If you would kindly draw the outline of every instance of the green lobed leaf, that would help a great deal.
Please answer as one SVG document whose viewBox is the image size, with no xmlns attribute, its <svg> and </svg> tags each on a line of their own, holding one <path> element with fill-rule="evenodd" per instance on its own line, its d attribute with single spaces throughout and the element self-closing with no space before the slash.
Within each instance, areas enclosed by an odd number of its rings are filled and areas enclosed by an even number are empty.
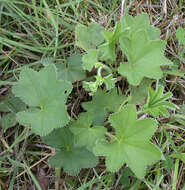
<svg viewBox="0 0 185 190">
<path fill-rule="evenodd" d="M 84 112 L 86 113 L 81 113 L 78 119 L 73 121 L 72 122 L 69 126 L 70 129 L 73 133 L 75 137 L 76 146 L 83 147 L 83 146 L 87 148 L 90 151 L 92 151 L 92 149 L 97 141 L 105 138 L 104 134 L 106 133 L 106 128 L 105 128 L 102 126 L 93 126 L 92 128 L 93 114 L 90 112 Z"/>
<path fill-rule="evenodd" d="M 127 105 L 122 107 L 121 111 L 117 113 L 110 115 L 109 120 L 112 126 L 115 128 L 116 134 L 111 142 L 105 141 L 99 141 L 96 145 L 94 149 L 95 155 L 100 156 L 106 156 L 106 165 L 108 170 L 112 172 L 116 172 L 121 168 L 124 163 L 128 164 L 128 165 L 138 178 L 143 178 L 145 174 L 146 167 L 154 163 L 159 160 L 160 160 L 161 156 L 161 151 L 153 144 L 149 141 L 152 136 L 157 128 L 157 122 L 154 120 L 149 118 L 141 120 L 137 120 L 136 109 L 134 105 Z"/>
<path fill-rule="evenodd" d="M 2 127 L 5 131 L 11 127 L 13 127 L 16 123 L 16 113 L 20 111 L 26 110 L 26 104 L 23 103 L 19 98 L 14 96 L 14 95 L 10 93 L 10 94 L 7 95 L 1 103 L 0 101 L 0 112 L 6 112 L 6 115 L 3 115 L 0 121 L 0 123 Z"/>
<path fill-rule="evenodd" d="M 123 188 L 128 188 L 131 184 L 131 179 L 128 177 L 133 176 L 133 174 L 131 170 L 129 169 L 131 168 L 126 167 L 128 168 L 123 168 L 123 170 L 121 172 L 121 176 L 120 180 L 121 184 L 125 187 Z"/>
<path fill-rule="evenodd" d="M 100 59 L 105 60 L 103 61 L 109 60 L 114 61 L 116 60 L 115 45 L 119 40 L 119 37 L 122 31 L 121 24 L 120 22 L 117 22 L 113 31 L 104 30 L 103 34 L 106 40 L 106 43 L 102 44 L 98 49 L 100 50 L 100 55 L 101 53 Z"/>
<path fill-rule="evenodd" d="M 130 86 L 130 102 L 128 103 L 138 105 L 143 103 L 145 99 L 147 96 L 149 88 L 152 82 L 152 81 L 146 78 L 144 78 L 139 85 L 140 86 Z"/>
<path fill-rule="evenodd" d="M 14 113 L 9 113 L 5 115 L 4 115 L 0 121 L 0 123 L 2 127 L 2 129 L 6 131 L 8 129 L 11 127 L 13 127 L 16 123 L 16 117 Z"/>
<path fill-rule="evenodd" d="M 158 117 L 160 115 L 164 115 L 162 116 L 168 117 L 169 115 L 168 109 L 174 109 L 176 108 L 174 104 L 170 102 L 166 101 L 167 99 L 171 98 L 172 94 L 171 92 L 167 92 L 166 94 L 163 94 L 164 89 L 163 87 L 159 85 L 158 89 L 156 91 L 151 88 L 149 90 L 147 101 L 147 103 L 143 106 L 142 110 L 154 116 L 154 117 Z"/>
<path fill-rule="evenodd" d="M 160 31 L 159 29 L 155 27 L 150 25 L 150 22 L 148 14 L 144 13 L 142 13 L 134 17 L 133 17 L 127 14 L 124 15 L 121 20 L 122 28 L 124 35 L 129 36 L 129 37 L 134 33 L 141 30 L 144 31 L 142 30 L 146 31 L 147 34 L 150 40 L 154 40 L 158 38 L 160 35 Z"/>
<path fill-rule="evenodd" d="M 57 148 L 56 154 L 49 159 L 49 163 L 50 163 L 52 167 L 56 168 L 61 167 L 63 167 L 64 171 L 71 175 L 77 175 L 83 167 L 84 168 L 90 168 L 96 166 L 98 162 L 98 158 L 93 155 L 94 154 L 90 152 L 86 149 L 82 147 L 75 147 L 74 141 L 74 137 L 69 128 L 63 128 L 55 130 L 56 129 L 47 136 L 43 137 L 43 141 L 47 144 L 53 147 Z"/>
<path fill-rule="evenodd" d="M 0 112 L 10 112 L 14 113 L 25 110 L 26 108 L 26 104 L 21 101 L 20 98 L 14 96 L 13 94 L 9 94 L 8 96 L 4 98 L 4 100 L 0 102 Z"/>
<path fill-rule="evenodd" d="M 181 71 L 177 69 L 173 69 L 171 70 L 163 70 L 163 73 L 170 75 L 176 76 L 177 78 L 177 76 L 180 77 L 184 77 L 185 73 L 185 69 Z"/>
<path fill-rule="evenodd" d="M 102 125 L 108 113 L 108 112 L 112 112 L 117 111 L 121 104 L 126 98 L 122 94 L 118 95 L 116 88 L 113 89 L 106 93 L 99 89 L 97 91 L 92 98 L 92 101 L 82 103 L 83 108 L 89 112 L 92 112 L 94 115 L 93 120 L 93 124 L 96 125 Z"/>
<path fill-rule="evenodd" d="M 1 86 L 10 85 L 14 85 L 15 82 L 7 81 L 9 80 L 4 81 L 0 80 L 0 88 Z"/>
<path fill-rule="evenodd" d="M 59 149 L 69 149 L 74 146 L 74 137 L 70 130 L 66 127 L 63 128 L 55 129 L 50 133 L 46 136 L 42 137 L 43 142 L 52 147 L 58 150 Z"/>
<path fill-rule="evenodd" d="M 102 26 L 101 26 L 97 23 L 91 23 L 88 27 L 81 25 L 77 25 L 76 30 L 76 34 L 77 40 L 76 45 L 82 48 L 87 51 L 90 49 L 96 49 L 97 47 L 98 46 L 104 42 L 104 38 L 102 34 L 103 30 L 104 30 Z"/>
<path fill-rule="evenodd" d="M 118 69 L 118 72 L 122 75 L 127 77 L 129 83 L 134 86 L 139 85 L 143 78 L 145 77 L 157 79 L 161 78 L 163 74 L 161 70 L 160 66 L 168 65 L 172 63 L 164 56 L 165 44 L 165 42 L 160 40 L 149 40 L 147 34 L 144 30 L 140 30 L 135 32 L 130 36 L 132 37 L 125 37 L 125 35 L 124 34 L 120 36 L 120 46 L 122 51 L 126 54 L 128 61 L 129 62 L 125 62 L 121 63 Z"/>
<path fill-rule="evenodd" d="M 20 112 L 17 114 L 17 119 L 21 124 L 30 126 L 33 131 L 37 134 L 43 136 L 49 133 L 55 128 L 63 127 L 68 123 L 69 119 L 65 104 L 68 96 L 72 89 L 72 84 L 66 81 L 57 80 L 56 69 L 55 65 L 49 65 L 44 68 L 38 72 L 34 71 L 33 69 L 27 68 L 21 71 L 19 80 L 16 85 L 14 85 L 12 90 L 15 96 L 19 97 L 22 101 L 31 107 L 26 111 Z"/>
<path fill-rule="evenodd" d="M 78 53 L 74 53 L 67 59 L 67 63 L 63 64 L 65 63 L 59 64 L 60 63 L 55 64 L 57 68 L 58 78 L 59 79 L 68 81 L 72 82 L 79 81 L 85 78 L 85 72 L 83 71 L 82 64 L 82 58 L 80 54 Z"/>
<path fill-rule="evenodd" d="M 83 63 L 83 69 L 86 70 L 91 71 L 92 69 L 98 61 L 98 51 L 95 49 L 91 49 L 87 51 L 89 52 L 88 53 L 84 55 L 82 59 Z"/>
<path fill-rule="evenodd" d="M 113 61 L 116 59 L 115 48 L 115 44 L 111 43 L 112 44 L 106 43 L 104 44 L 98 47 L 100 48 L 98 49 L 100 53 L 100 59 L 104 61 L 110 60 Z"/>
<path fill-rule="evenodd" d="M 54 156 L 49 159 L 49 164 L 50 162 L 51 166 L 55 168 L 62 167 L 64 168 L 64 171 L 71 175 L 77 175 L 83 167 L 84 168 L 91 168 L 96 166 L 98 162 L 98 158 L 93 155 L 93 153 L 89 152 L 87 149 L 83 148 L 75 148 L 70 151 L 63 151 L 57 152 L 55 156 Z"/>
</svg>

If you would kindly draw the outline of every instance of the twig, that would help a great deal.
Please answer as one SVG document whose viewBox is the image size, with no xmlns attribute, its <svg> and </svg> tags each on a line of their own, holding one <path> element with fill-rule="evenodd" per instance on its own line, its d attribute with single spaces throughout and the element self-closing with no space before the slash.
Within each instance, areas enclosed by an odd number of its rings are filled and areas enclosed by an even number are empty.
<svg viewBox="0 0 185 190">
<path fill-rule="evenodd" d="M 5 52 L 7 51 L 1 50 L 1 51 L 5 56 L 11 60 L 17 65 L 19 65 L 10 55 L 12 52 L 13 51 L 16 49 L 14 48 L 13 50 L 8 53 Z"/>
<path fill-rule="evenodd" d="M 125 0 L 122 0 L 121 5 L 121 18 L 123 16 L 124 12 L 124 6 Z"/>
<path fill-rule="evenodd" d="M 167 5 L 166 0 L 164 0 L 163 3 L 163 11 L 166 18 L 167 15 Z"/>
<path fill-rule="evenodd" d="M 152 8 L 161 8 L 161 5 L 152 5 L 154 4 L 149 5 L 144 3 L 145 4 L 142 4 L 143 7 Z"/>
<path fill-rule="evenodd" d="M 10 148 L 6 141 L 4 139 L 0 133 L 0 139 L 3 144 L 7 149 L 7 151 L 11 152 L 12 154 L 13 152 L 12 148 L 11 150 Z"/>
<path fill-rule="evenodd" d="M 29 167 L 31 169 L 36 166 L 40 163 L 48 158 L 48 157 L 53 155 L 54 153 L 53 152 L 48 154 L 47 155 L 37 162 L 33 164 L 33 165 Z M 27 170 L 24 170 L 24 171 L 20 173 L 20 174 L 15 177 L 18 178 L 23 175 L 23 174 L 27 172 Z"/>
</svg>

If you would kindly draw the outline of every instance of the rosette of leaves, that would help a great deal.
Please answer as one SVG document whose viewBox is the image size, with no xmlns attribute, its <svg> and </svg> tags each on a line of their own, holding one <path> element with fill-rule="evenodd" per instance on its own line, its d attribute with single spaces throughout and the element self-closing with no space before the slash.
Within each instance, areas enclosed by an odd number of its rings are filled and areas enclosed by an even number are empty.
<svg viewBox="0 0 185 190">
<path fill-rule="evenodd" d="M 66 108 L 65 104 L 68 96 L 72 90 L 72 86 L 70 82 L 59 80 L 57 78 L 57 71 L 55 65 L 49 65 L 42 69 L 38 72 L 30 68 L 26 68 L 22 70 L 19 77 L 19 81 L 14 85 L 12 90 L 15 96 L 20 98 L 23 102 L 30 107 L 26 111 L 18 112 L 17 115 L 17 119 L 21 124 L 29 126 L 36 134 L 43 136 L 48 134 L 55 128 L 64 127 L 69 121 L 69 117 Z"/>
<path fill-rule="evenodd" d="M 127 164 L 135 174 L 139 178 L 143 178 L 145 174 L 146 166 L 153 164 L 157 161 L 161 159 L 161 151 L 155 145 L 150 142 L 150 139 L 156 130 L 157 128 L 157 123 L 154 119 L 149 118 L 138 120 L 137 119 L 136 109 L 134 105 L 126 105 L 118 112 L 113 114 L 109 116 L 109 121 L 115 130 L 116 135 L 110 134 L 111 141 L 104 140 L 98 141 L 94 149 L 93 148 L 95 155 L 100 156 L 106 156 L 106 166 L 109 171 L 114 172 L 118 171 L 123 165 L 123 164 Z"/>
<path fill-rule="evenodd" d="M 56 129 L 53 131 L 48 135 L 42 138 L 44 143 L 45 143 L 56 149 L 56 153 L 54 156 L 50 157 L 49 162 L 52 167 L 56 168 L 60 168 L 60 167 L 64 169 L 64 171 L 71 175 L 77 175 L 83 167 L 84 168 L 90 168 L 96 166 L 98 163 L 98 159 L 93 153 L 89 151 L 84 147 L 76 147 L 74 141 L 74 136 L 71 131 L 67 128 L 59 128 L 61 129 Z"/>
</svg>

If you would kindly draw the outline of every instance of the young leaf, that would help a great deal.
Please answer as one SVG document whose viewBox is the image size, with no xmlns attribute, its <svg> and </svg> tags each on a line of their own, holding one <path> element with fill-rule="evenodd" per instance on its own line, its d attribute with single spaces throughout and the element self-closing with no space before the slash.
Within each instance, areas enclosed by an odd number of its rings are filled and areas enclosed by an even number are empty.
<svg viewBox="0 0 185 190">
<path fill-rule="evenodd" d="M 49 164 L 50 163 L 52 167 L 63 167 L 65 172 L 66 172 L 71 175 L 77 175 L 83 167 L 84 168 L 90 168 L 96 166 L 98 162 L 98 158 L 93 155 L 94 154 L 90 152 L 87 150 L 88 149 L 75 147 L 74 142 L 74 137 L 73 135 L 68 128 L 61 128 L 63 129 L 59 129 L 55 130 L 47 136 L 43 137 L 43 141 L 47 144 L 55 148 L 57 148 L 56 154 L 52 157 L 49 160 Z"/>
<path fill-rule="evenodd" d="M 129 164 L 128 165 L 138 178 L 143 178 L 145 174 L 146 166 L 154 163 L 161 159 L 161 153 L 159 149 L 153 144 L 149 141 L 152 136 L 157 128 L 157 122 L 154 120 L 149 118 L 141 120 L 137 120 L 136 116 L 136 109 L 134 105 L 127 105 L 122 108 L 120 112 L 110 115 L 109 120 L 112 125 L 116 131 L 116 136 L 114 136 L 114 140 L 110 142 L 106 141 L 99 141 L 96 145 L 94 149 L 95 155 L 100 156 L 106 156 L 106 165 L 108 170 L 112 172 L 118 171 L 124 163 Z"/>
<path fill-rule="evenodd" d="M 80 115 L 78 119 L 79 120 L 75 120 L 69 125 L 70 129 L 73 133 L 75 135 L 76 145 L 82 147 L 82 146 L 86 146 L 87 149 L 91 151 L 95 144 L 97 140 L 105 139 L 104 135 L 106 132 L 106 128 L 105 128 L 102 126 L 95 126 L 91 127 L 92 124 L 93 114 L 89 112 L 86 112 L 81 114 Z"/>
<path fill-rule="evenodd" d="M 103 32 L 103 34 L 107 42 L 103 44 L 97 48 L 101 51 L 99 52 L 103 55 L 101 55 L 101 59 L 106 61 L 107 60 L 115 61 L 116 57 L 115 50 L 115 44 L 119 41 L 119 37 L 122 31 L 121 24 L 120 22 L 117 22 L 113 32 L 106 30 Z"/>
<path fill-rule="evenodd" d="M 83 69 L 86 70 L 91 71 L 92 69 L 98 61 L 98 51 L 94 49 L 90 49 L 86 55 L 84 55 L 82 59 L 83 63 Z"/>
<path fill-rule="evenodd" d="M 115 84 L 117 79 L 115 78 L 113 78 L 112 74 L 109 75 L 103 78 L 103 82 L 105 83 L 106 89 L 106 90 L 110 90 L 115 87 Z"/>
<path fill-rule="evenodd" d="M 76 54 L 72 54 L 67 60 L 67 62 L 65 65 L 64 63 L 62 64 L 57 63 L 56 65 L 58 73 L 58 79 L 60 79 L 72 82 L 73 84 L 73 82 L 81 80 L 85 78 L 85 72 L 83 71 L 82 64 L 82 58 L 80 54 L 78 53 L 74 53 Z"/>
<path fill-rule="evenodd" d="M 152 78 L 157 79 L 161 78 L 163 73 L 162 72 L 160 68 L 160 66 L 168 65 L 172 63 L 164 56 L 165 45 L 164 41 L 158 40 L 156 40 L 150 41 L 148 37 L 146 32 L 144 30 L 140 30 L 133 33 L 130 38 L 126 37 L 123 35 L 120 36 L 120 45 L 121 49 L 126 55 L 128 59 L 128 62 L 120 63 L 120 65 L 118 69 L 118 72 L 122 75 L 127 77 L 128 81 L 131 85 L 139 85 L 139 84 L 144 77 Z"/>
<path fill-rule="evenodd" d="M 87 91 L 89 91 L 89 95 L 91 95 L 91 96 L 95 93 L 97 92 L 99 85 L 100 87 L 103 83 L 103 79 L 102 76 L 98 75 L 94 77 L 97 79 L 93 82 L 92 81 L 88 82 L 84 81 L 83 84 L 83 88 Z"/>
<path fill-rule="evenodd" d="M 104 42 L 104 38 L 102 34 L 103 29 L 104 31 L 103 27 L 96 23 L 92 23 L 87 27 L 82 25 L 78 25 L 76 28 L 76 34 L 77 40 L 76 45 L 82 48 L 87 51 L 90 49 L 96 49 L 97 47 L 98 46 Z"/>
<path fill-rule="evenodd" d="M 154 116 L 154 117 L 158 117 L 160 115 L 164 115 L 162 116 L 168 117 L 169 115 L 168 110 L 167 108 L 171 109 L 175 109 L 176 108 L 174 104 L 170 102 L 166 101 L 167 99 L 171 98 L 172 94 L 171 92 L 167 92 L 166 94 L 163 94 L 164 88 L 161 86 L 160 85 L 156 91 L 151 88 L 150 87 L 148 96 L 147 100 L 147 103 L 143 106 L 142 110 Z"/>
<path fill-rule="evenodd" d="M 97 90 L 92 99 L 92 101 L 83 103 L 82 105 L 84 109 L 93 113 L 94 115 L 93 120 L 93 124 L 96 125 L 102 125 L 108 112 L 112 112 L 117 111 L 122 102 L 126 99 L 125 96 L 117 94 L 116 88 L 115 88 L 110 91 L 106 93 L 101 90 Z"/>
<path fill-rule="evenodd" d="M 17 118 L 20 123 L 24 125 L 29 125 L 36 134 L 43 136 L 49 133 L 55 128 L 63 127 L 68 123 L 69 119 L 68 113 L 67 113 L 65 104 L 68 96 L 72 89 L 72 85 L 69 82 L 57 80 L 56 71 L 56 67 L 53 65 L 49 65 L 45 67 L 45 68 L 38 72 L 34 71 L 33 69 L 27 68 L 21 71 L 19 80 L 12 90 L 14 94 L 31 107 L 31 108 L 26 111 L 20 112 L 17 114 Z"/>
</svg>

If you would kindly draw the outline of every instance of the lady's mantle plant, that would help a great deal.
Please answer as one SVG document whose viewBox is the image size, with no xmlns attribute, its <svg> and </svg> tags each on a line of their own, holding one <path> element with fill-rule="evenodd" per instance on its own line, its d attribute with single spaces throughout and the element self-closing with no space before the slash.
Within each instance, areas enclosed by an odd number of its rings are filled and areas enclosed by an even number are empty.
<svg viewBox="0 0 185 190">
<path fill-rule="evenodd" d="M 156 28 L 150 25 L 148 16 L 145 14 L 140 14 L 134 18 L 128 15 L 123 16 L 121 22 L 117 22 L 113 31 L 107 30 L 96 23 L 91 23 L 88 27 L 81 25 L 76 26 L 76 36 L 77 40 L 76 45 L 84 50 L 85 54 L 82 56 L 78 53 L 72 54 L 65 64 L 50 64 L 38 72 L 28 68 L 21 71 L 19 81 L 13 87 L 13 93 L 30 107 L 26 110 L 17 113 L 17 121 L 21 124 L 30 127 L 33 132 L 43 137 L 43 142 L 55 148 L 57 153 L 49 160 L 52 167 L 63 167 L 66 172 L 72 175 L 76 175 L 82 168 L 95 167 L 98 163 L 98 156 L 104 156 L 106 160 L 106 166 L 109 171 L 114 172 L 118 171 L 124 164 L 128 165 L 138 178 L 144 178 L 146 167 L 161 159 L 162 154 L 159 148 L 150 141 L 158 126 L 158 122 L 154 119 L 160 115 L 168 116 L 168 108 L 175 109 L 174 105 L 166 100 L 173 96 L 170 92 L 163 94 L 164 88 L 156 85 L 155 91 L 150 84 L 163 76 L 161 66 L 171 65 L 171 62 L 164 56 L 165 42 L 159 39 L 160 31 Z M 92 97 L 91 101 L 81 103 L 86 112 L 80 113 L 77 120 L 72 119 L 68 114 L 66 106 L 67 99 L 73 88 L 71 82 L 83 80 L 83 86 L 89 93 Z M 116 82 L 120 86 L 120 78 L 126 77 L 129 84 L 130 96 L 126 97 L 115 86 Z M 97 72 L 93 80 L 89 81 L 89 78 L 85 77 L 85 70 L 91 72 L 94 67 Z M 150 117 L 143 119 L 138 119 L 138 114 L 148 114 Z M 112 132 L 108 132 L 106 127 L 109 123 L 112 128 Z M 148 93 L 147 102 L 143 104 Z M 139 109 L 136 111 L 136 104 Z"/>
</svg>

